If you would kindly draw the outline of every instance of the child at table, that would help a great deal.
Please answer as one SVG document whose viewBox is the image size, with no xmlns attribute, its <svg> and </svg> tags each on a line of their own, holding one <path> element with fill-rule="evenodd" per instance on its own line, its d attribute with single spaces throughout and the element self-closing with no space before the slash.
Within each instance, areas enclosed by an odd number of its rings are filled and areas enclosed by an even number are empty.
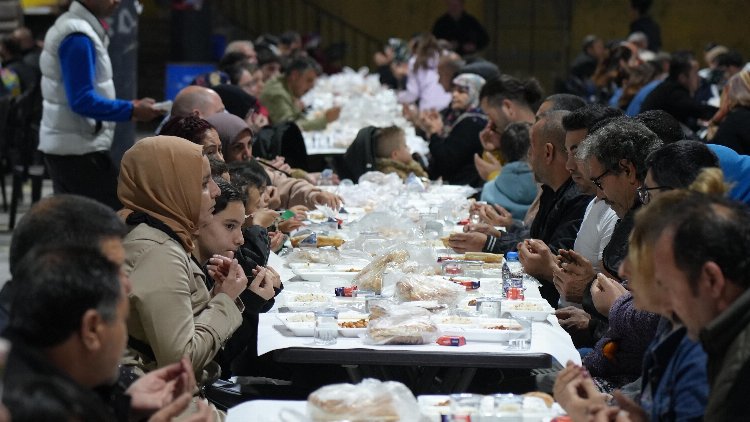
<svg viewBox="0 0 750 422">
<path fill-rule="evenodd" d="M 405 132 L 400 127 L 392 126 L 376 130 L 373 136 L 373 145 L 376 158 L 375 165 L 375 169 L 383 173 L 397 173 L 402 179 L 406 179 L 410 173 L 414 173 L 417 177 L 427 177 L 426 171 L 422 168 L 420 164 L 412 158 L 410 149 L 406 144 Z"/>
</svg>

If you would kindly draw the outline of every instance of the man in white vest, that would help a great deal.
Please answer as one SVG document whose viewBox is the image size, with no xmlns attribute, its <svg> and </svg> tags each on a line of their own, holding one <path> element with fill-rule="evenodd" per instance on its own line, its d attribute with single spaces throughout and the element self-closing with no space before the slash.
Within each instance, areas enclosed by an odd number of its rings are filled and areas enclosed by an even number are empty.
<svg viewBox="0 0 750 422">
<path fill-rule="evenodd" d="M 109 42 L 106 25 L 102 19 L 112 15 L 121 0 L 77 0 L 72 2 L 69 11 L 60 16 L 47 33 L 40 61 L 42 72 L 43 118 L 41 122 L 39 150 L 45 154 L 45 161 L 52 180 L 55 193 L 72 193 L 90 197 L 117 209 L 121 208 L 116 192 L 117 180 L 117 171 L 109 154 L 114 134 L 115 122 L 132 120 L 149 121 L 164 113 L 154 107 L 154 100 L 150 98 L 131 101 L 116 99 L 111 64 L 107 49 Z"/>
</svg>

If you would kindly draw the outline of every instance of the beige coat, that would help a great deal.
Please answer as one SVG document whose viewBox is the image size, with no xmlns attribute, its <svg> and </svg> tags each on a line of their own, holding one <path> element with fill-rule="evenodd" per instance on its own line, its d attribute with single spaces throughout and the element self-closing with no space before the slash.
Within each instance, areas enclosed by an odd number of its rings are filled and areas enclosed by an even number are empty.
<svg viewBox="0 0 750 422">
<path fill-rule="evenodd" d="M 241 323 L 242 315 L 238 305 L 226 294 L 220 293 L 212 298 L 205 284 L 203 271 L 191 258 L 181 245 L 164 232 L 144 224 L 139 224 L 130 231 L 124 241 L 126 256 L 124 268 L 132 284 L 132 291 L 129 296 L 130 310 L 128 321 L 128 332 L 130 336 L 150 345 L 157 361 L 130 348 L 126 351 L 125 364 L 135 364 L 146 372 L 178 361 L 185 355 L 190 357 L 199 382 L 206 381 L 217 375 L 218 366 L 212 360 L 220 349 Z"/>
<path fill-rule="evenodd" d="M 312 194 L 321 190 L 306 180 L 293 178 L 273 169 L 266 168 L 266 171 L 271 180 L 271 185 L 277 188 L 280 196 L 281 204 L 281 208 L 286 209 L 296 205 L 303 205 L 311 209 L 315 209 L 315 204 L 312 198 Z"/>
</svg>

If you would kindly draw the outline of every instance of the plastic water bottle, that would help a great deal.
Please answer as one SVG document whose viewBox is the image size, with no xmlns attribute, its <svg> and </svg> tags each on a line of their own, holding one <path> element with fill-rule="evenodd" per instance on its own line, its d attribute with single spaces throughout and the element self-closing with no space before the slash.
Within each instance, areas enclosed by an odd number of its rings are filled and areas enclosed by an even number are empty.
<svg viewBox="0 0 750 422">
<path fill-rule="evenodd" d="M 503 296 L 507 297 L 508 290 L 513 287 L 523 288 L 523 267 L 518 258 L 518 252 L 508 252 L 506 255 L 502 270 L 503 286 Z"/>
<path fill-rule="evenodd" d="M 326 169 L 321 172 L 321 175 L 318 181 L 318 185 L 321 186 L 329 186 L 333 185 L 333 170 L 331 169 Z"/>
</svg>

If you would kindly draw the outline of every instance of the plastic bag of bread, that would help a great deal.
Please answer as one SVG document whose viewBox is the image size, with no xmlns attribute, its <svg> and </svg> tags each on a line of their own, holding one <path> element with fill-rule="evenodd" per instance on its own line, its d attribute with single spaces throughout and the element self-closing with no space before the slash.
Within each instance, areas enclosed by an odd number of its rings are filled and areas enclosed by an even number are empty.
<svg viewBox="0 0 750 422">
<path fill-rule="evenodd" d="M 375 259 L 358 273 L 354 278 L 352 284 L 358 287 L 359 290 L 373 291 L 378 294 L 382 293 L 383 281 L 383 274 L 389 263 L 403 264 L 409 257 L 408 252 L 402 249 L 397 249 L 386 253 Z"/>
<path fill-rule="evenodd" d="M 301 247 L 324 247 L 328 246 L 339 247 L 345 243 L 345 240 L 339 237 L 330 235 L 325 233 L 320 233 L 307 231 L 303 231 L 290 238 L 290 242 L 294 248 Z"/>
<path fill-rule="evenodd" d="M 431 312 L 423 308 L 402 306 L 395 304 L 378 304 L 371 307 L 370 320 L 368 325 L 366 342 L 373 344 L 431 344 L 439 337 L 438 327 L 430 320 Z"/>
<path fill-rule="evenodd" d="M 396 299 L 403 302 L 420 301 L 435 301 L 440 304 L 454 305 L 460 302 L 462 298 L 466 295 L 466 288 L 460 285 L 444 279 L 438 276 L 429 276 L 410 274 L 404 276 L 402 279 L 396 282 L 395 295 Z"/>
<path fill-rule="evenodd" d="M 414 396 L 408 388 L 401 383 L 392 381 L 383 382 L 373 379 L 364 379 L 360 384 L 334 384 L 322 387 L 310 394 L 307 401 L 307 412 L 310 419 L 315 422 L 332 421 L 416 421 L 420 419 L 419 407 Z"/>
</svg>

